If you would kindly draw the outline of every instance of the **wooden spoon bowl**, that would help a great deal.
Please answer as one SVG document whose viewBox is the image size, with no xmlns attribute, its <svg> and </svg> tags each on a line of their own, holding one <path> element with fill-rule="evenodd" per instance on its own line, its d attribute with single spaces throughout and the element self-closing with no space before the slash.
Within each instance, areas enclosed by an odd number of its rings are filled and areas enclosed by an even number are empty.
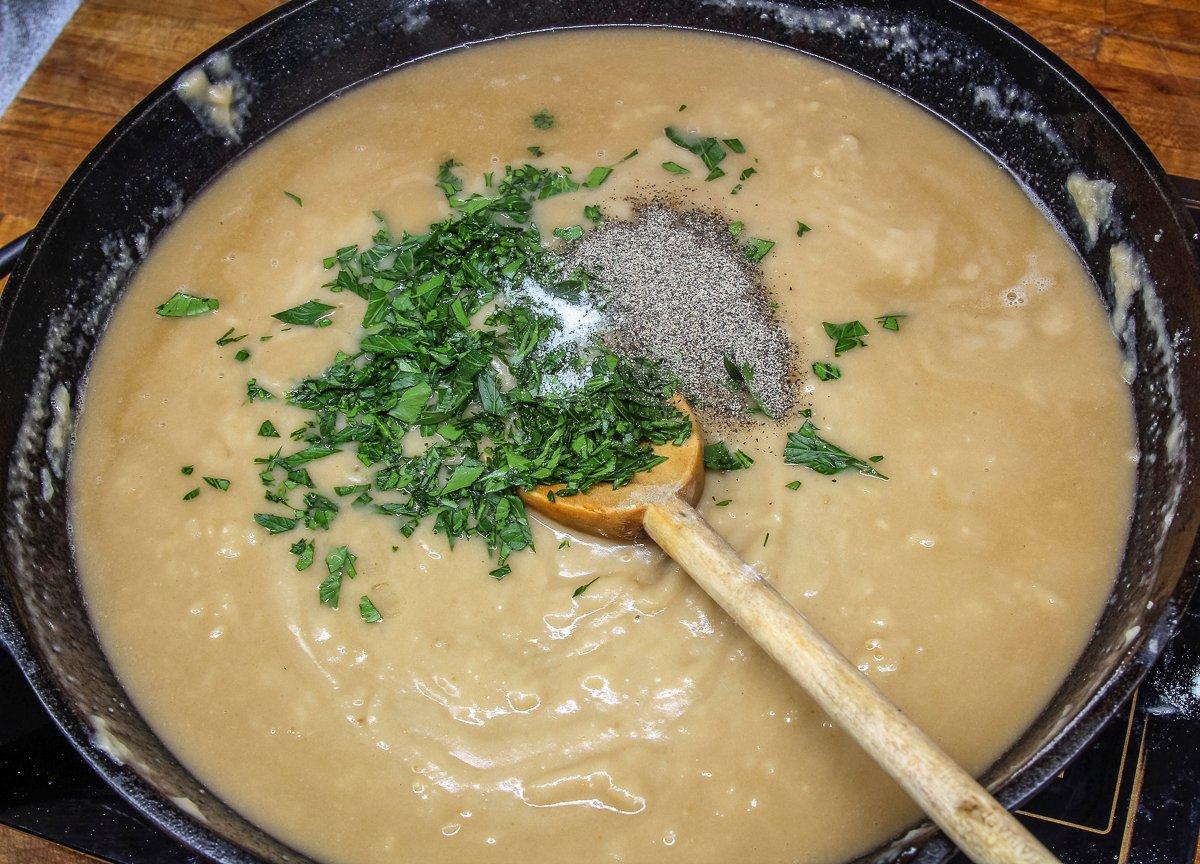
<svg viewBox="0 0 1200 864">
<path fill-rule="evenodd" d="M 702 494 L 705 477 L 703 436 L 693 409 L 682 397 L 676 396 L 671 402 L 691 420 L 692 434 L 682 445 L 666 444 L 655 448 L 657 453 L 669 458 L 649 471 L 635 474 L 629 483 L 615 490 L 610 484 L 597 485 L 586 493 L 552 498 L 550 494 L 560 492 L 563 484 L 539 486 L 520 493 L 527 507 L 571 528 L 610 539 L 634 539 L 644 535 L 644 523 L 647 505 L 652 502 L 675 498 L 694 506 Z"/>
</svg>

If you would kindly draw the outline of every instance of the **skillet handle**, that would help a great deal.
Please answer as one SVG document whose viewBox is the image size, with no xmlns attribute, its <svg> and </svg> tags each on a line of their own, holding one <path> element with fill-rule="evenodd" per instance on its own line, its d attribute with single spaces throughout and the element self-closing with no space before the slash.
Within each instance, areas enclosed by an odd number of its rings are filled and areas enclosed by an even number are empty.
<svg viewBox="0 0 1200 864">
<path fill-rule="evenodd" d="M 0 248 L 0 279 L 10 275 L 25 248 L 31 232 L 26 232 Z"/>
</svg>

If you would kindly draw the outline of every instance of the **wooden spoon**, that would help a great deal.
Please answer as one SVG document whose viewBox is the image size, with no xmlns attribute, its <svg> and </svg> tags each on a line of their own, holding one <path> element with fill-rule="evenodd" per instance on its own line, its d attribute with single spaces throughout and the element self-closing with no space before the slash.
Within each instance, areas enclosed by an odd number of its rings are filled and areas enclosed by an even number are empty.
<svg viewBox="0 0 1200 864">
<path fill-rule="evenodd" d="M 550 499 L 548 493 L 562 487 L 540 487 L 521 494 L 527 506 L 567 526 L 604 537 L 634 539 L 644 531 L 675 561 L 903 788 L 961 849 L 978 864 L 1058 864 L 1058 859 L 920 729 L 719 536 L 693 507 L 702 492 L 704 476 L 702 435 L 691 408 L 679 397 L 675 403 L 692 419 L 693 433 L 683 445 L 656 448 L 669 459 L 619 489 L 599 485 L 585 494 Z"/>
</svg>

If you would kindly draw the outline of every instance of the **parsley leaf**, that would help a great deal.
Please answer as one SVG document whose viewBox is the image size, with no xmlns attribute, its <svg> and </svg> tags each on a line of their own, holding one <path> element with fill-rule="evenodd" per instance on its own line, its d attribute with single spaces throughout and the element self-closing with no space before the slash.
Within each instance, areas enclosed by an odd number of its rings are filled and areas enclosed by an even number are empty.
<svg viewBox="0 0 1200 864">
<path fill-rule="evenodd" d="M 705 445 L 703 455 L 705 468 L 710 470 L 725 471 L 739 470 L 747 468 L 754 463 L 754 459 L 740 449 L 733 453 L 723 441 Z"/>
<path fill-rule="evenodd" d="M 303 499 L 305 505 L 302 517 L 306 526 L 312 530 L 321 529 L 326 531 L 339 511 L 339 506 L 327 497 L 316 492 L 307 492 Z"/>
<path fill-rule="evenodd" d="M 267 401 L 275 399 L 275 395 L 264 388 L 258 385 L 256 379 L 252 378 L 247 381 L 247 393 L 248 399 L 252 402 L 256 400 Z"/>
<path fill-rule="evenodd" d="M 218 299 L 198 297 L 182 291 L 178 291 L 155 309 L 157 315 L 161 317 L 190 317 L 207 314 L 218 309 L 220 305 Z"/>
<path fill-rule="evenodd" d="M 318 587 L 319 602 L 337 609 L 344 578 L 355 578 L 357 574 L 355 567 L 357 557 L 344 545 L 335 548 L 328 553 L 325 561 L 328 574 Z"/>
<path fill-rule="evenodd" d="M 268 438 L 276 438 L 281 437 L 280 434 L 272 422 L 268 419 L 263 421 L 258 430 L 258 436 Z"/>
<path fill-rule="evenodd" d="M 229 479 L 206 476 L 202 478 L 206 484 L 215 489 L 222 491 L 227 491 L 231 485 Z"/>
<path fill-rule="evenodd" d="M 834 340 L 834 348 L 835 356 L 839 356 L 844 353 L 858 347 L 867 347 L 862 337 L 868 335 L 869 331 L 860 321 L 856 320 L 840 324 L 826 322 L 822 322 L 824 330 L 830 339 Z"/>
<path fill-rule="evenodd" d="M 900 321 L 908 316 L 907 314 L 899 313 L 891 313 L 874 318 L 874 320 L 881 325 L 882 329 L 898 332 L 900 328 Z"/>
<path fill-rule="evenodd" d="M 547 130 L 551 128 L 555 125 L 555 118 L 546 108 L 542 108 L 535 114 L 531 116 L 531 121 L 534 127 L 543 130 Z"/>
<path fill-rule="evenodd" d="M 756 238 L 751 238 L 744 248 L 745 256 L 757 264 L 774 248 L 776 242 L 768 240 Z"/>
<path fill-rule="evenodd" d="M 314 561 L 315 553 L 315 545 L 313 540 L 309 539 L 300 539 L 293 544 L 290 548 L 292 554 L 299 557 L 295 565 L 296 571 L 303 571 L 310 567 Z"/>
<path fill-rule="evenodd" d="M 303 202 L 300 197 L 284 189 L 283 194 L 299 206 L 303 207 Z"/>
<path fill-rule="evenodd" d="M 579 224 L 565 228 L 556 228 L 553 232 L 555 236 L 569 242 L 579 239 L 583 234 L 583 228 Z"/>
<path fill-rule="evenodd" d="M 824 362 L 815 362 L 812 365 L 813 372 L 821 382 L 840 379 L 842 373 L 838 366 Z"/>
<path fill-rule="evenodd" d="M 808 225 L 802 222 L 797 221 L 796 226 L 797 224 L 796 233 L 799 238 L 800 237 L 812 230 Z"/>
<path fill-rule="evenodd" d="M 316 300 L 310 300 L 303 304 L 271 315 L 276 319 L 287 324 L 322 327 L 329 326 L 332 322 L 329 315 L 337 308 Z"/>
<path fill-rule="evenodd" d="M 296 526 L 298 519 L 273 514 L 261 513 L 256 513 L 254 516 L 255 521 L 264 528 L 272 535 L 282 533 L 292 530 Z"/>
<path fill-rule="evenodd" d="M 716 138 L 708 137 L 689 139 L 673 127 L 667 126 L 663 132 L 669 140 L 680 147 L 689 151 L 698 156 L 709 171 L 706 180 L 710 181 L 724 176 L 725 172 L 718 167 L 727 155 L 727 151 Z"/>
<path fill-rule="evenodd" d="M 363 595 L 360 599 L 359 607 L 361 620 L 367 623 L 378 623 L 383 621 L 383 617 L 367 595 Z"/>
<path fill-rule="evenodd" d="M 681 175 L 690 173 L 690 169 L 684 167 L 673 161 L 667 161 L 662 163 L 661 167 L 671 173 Z"/>
<path fill-rule="evenodd" d="M 753 368 L 749 362 L 736 363 L 730 356 L 724 355 L 723 361 L 728 380 L 726 385 L 729 390 L 737 392 L 741 391 L 747 398 L 750 404 L 749 413 L 758 413 L 767 416 L 771 416 L 769 412 L 764 408 L 760 400 L 754 392 L 751 385 L 754 377 Z"/>
<path fill-rule="evenodd" d="M 789 464 L 801 465 L 824 475 L 833 475 L 849 470 L 853 470 L 865 475 L 885 480 L 889 479 L 873 468 L 870 463 L 852 455 L 818 435 L 815 426 L 811 420 L 806 420 L 797 432 L 789 433 L 784 455 L 784 461 Z"/>
<path fill-rule="evenodd" d="M 182 500 L 189 501 L 194 499 L 199 496 L 200 492 L 200 488 L 194 488 L 188 492 L 183 496 Z"/>
<path fill-rule="evenodd" d="M 597 166 L 591 170 L 582 185 L 587 188 L 595 188 L 603 184 L 612 172 L 613 168 L 605 166 Z"/>
<path fill-rule="evenodd" d="M 577 587 L 572 594 L 572 599 L 577 598 L 585 593 L 591 585 L 598 581 L 599 577 L 597 576 L 588 582 Z"/>
</svg>

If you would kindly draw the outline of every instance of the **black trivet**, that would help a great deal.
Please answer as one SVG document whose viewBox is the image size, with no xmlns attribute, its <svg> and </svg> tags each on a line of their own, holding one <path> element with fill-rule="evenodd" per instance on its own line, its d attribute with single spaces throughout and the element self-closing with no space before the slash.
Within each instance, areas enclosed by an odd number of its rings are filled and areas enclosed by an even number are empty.
<svg viewBox="0 0 1200 864">
<path fill-rule="evenodd" d="M 1176 637 L 1140 689 L 1086 751 L 1018 813 L 1027 826 L 1066 864 L 1200 864 L 1200 595 L 1198 591 Z M 155 829 L 99 779 L 63 738 L 41 708 L 11 659 L 0 651 L 0 822 L 118 864 L 199 864 L 201 860 Z M 1200 181 L 1172 177 L 1196 221 L 1200 225 Z M 960 855 L 952 864 L 967 864 Z"/>
</svg>

